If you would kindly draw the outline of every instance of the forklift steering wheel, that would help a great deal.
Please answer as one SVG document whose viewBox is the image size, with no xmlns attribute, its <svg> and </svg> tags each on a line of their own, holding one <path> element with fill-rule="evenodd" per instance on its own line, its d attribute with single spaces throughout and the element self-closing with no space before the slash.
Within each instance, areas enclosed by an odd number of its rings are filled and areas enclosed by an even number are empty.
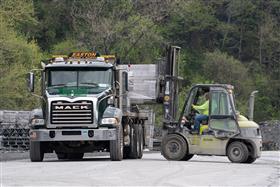
<svg viewBox="0 0 280 187">
<path fill-rule="evenodd" d="M 193 108 L 191 110 L 191 114 L 194 115 L 197 113 L 199 114 L 199 111 Z"/>
</svg>

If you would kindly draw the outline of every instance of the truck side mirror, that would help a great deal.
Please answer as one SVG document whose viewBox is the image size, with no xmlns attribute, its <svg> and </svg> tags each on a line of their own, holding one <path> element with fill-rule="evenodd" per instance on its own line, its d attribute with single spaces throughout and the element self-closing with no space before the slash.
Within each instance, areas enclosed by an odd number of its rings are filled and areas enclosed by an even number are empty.
<svg viewBox="0 0 280 187">
<path fill-rule="evenodd" d="M 33 72 L 29 72 L 28 75 L 28 80 L 27 78 L 28 83 L 27 81 L 28 85 L 28 88 L 29 92 L 33 93 L 34 91 L 34 85 L 35 77 Z"/>
</svg>

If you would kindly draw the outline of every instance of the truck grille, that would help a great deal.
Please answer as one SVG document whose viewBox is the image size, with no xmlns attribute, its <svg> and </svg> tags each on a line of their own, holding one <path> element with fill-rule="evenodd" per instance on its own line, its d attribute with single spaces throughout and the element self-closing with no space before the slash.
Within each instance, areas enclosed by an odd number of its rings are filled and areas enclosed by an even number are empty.
<svg viewBox="0 0 280 187">
<path fill-rule="evenodd" d="M 51 103 L 51 123 L 54 124 L 92 124 L 93 122 L 93 103 L 90 101 L 78 101 L 74 102 L 62 101 L 54 101 L 52 102 Z"/>
</svg>

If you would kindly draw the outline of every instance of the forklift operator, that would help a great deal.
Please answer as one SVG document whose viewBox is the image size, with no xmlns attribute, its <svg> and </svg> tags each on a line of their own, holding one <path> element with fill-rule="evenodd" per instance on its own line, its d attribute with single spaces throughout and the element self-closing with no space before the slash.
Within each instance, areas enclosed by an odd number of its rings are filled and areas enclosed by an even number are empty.
<svg viewBox="0 0 280 187">
<path fill-rule="evenodd" d="M 202 105 L 196 105 L 192 104 L 192 108 L 193 108 L 199 112 L 199 114 L 196 114 L 195 118 L 194 127 L 194 132 L 199 133 L 200 125 L 200 123 L 204 120 L 208 120 L 209 110 L 209 92 L 208 92 L 204 94 L 204 96 L 206 100 Z"/>
</svg>

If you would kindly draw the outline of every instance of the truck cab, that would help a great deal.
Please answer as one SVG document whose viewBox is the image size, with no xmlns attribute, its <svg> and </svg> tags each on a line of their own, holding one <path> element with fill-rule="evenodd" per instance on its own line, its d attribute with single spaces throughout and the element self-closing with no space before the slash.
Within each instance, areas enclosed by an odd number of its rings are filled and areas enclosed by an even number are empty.
<svg viewBox="0 0 280 187">
<path fill-rule="evenodd" d="M 261 138 L 259 126 L 254 122 L 249 120 L 236 111 L 233 93 L 234 86 L 222 84 L 199 84 L 192 87 L 187 97 L 180 117 L 177 124 L 176 122 L 173 126 L 168 126 L 167 130 L 162 142 L 162 155 L 169 160 L 189 160 L 195 155 L 213 155 L 228 156 L 230 161 L 240 163 L 252 163 L 260 156 L 261 150 Z M 209 102 L 209 115 L 207 120 L 201 122 L 199 132 L 198 134 L 192 133 L 195 117 L 199 112 L 192 107 L 193 104 L 201 104 L 202 96 L 205 93 L 209 93 L 210 97 Z"/>
</svg>

